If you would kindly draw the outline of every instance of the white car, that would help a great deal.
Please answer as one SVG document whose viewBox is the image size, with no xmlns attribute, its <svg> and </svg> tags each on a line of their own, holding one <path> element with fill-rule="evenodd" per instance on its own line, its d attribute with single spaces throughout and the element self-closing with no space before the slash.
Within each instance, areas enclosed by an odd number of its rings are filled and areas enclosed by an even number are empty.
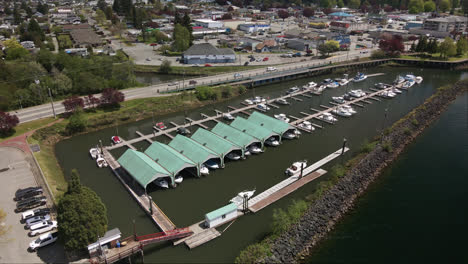
<svg viewBox="0 0 468 264">
<path fill-rule="evenodd" d="M 57 240 L 58 238 L 58 232 L 54 232 L 52 233 L 47 233 L 42 235 L 38 238 L 30 242 L 29 246 L 30 250 L 34 251 L 41 247 L 51 244 Z"/>
<path fill-rule="evenodd" d="M 31 230 L 29 233 L 29 234 L 31 237 L 40 234 L 54 230 L 56 227 L 57 229 L 57 221 L 44 221 L 31 226 Z"/>
<path fill-rule="evenodd" d="M 241 78 L 242 76 L 243 75 L 239 73 L 235 73 L 234 76 L 234 78 Z"/>
<path fill-rule="evenodd" d="M 43 216 L 38 216 L 31 218 L 27 220 L 26 221 L 26 227 L 29 228 L 35 224 L 39 223 L 40 222 L 50 220 L 50 214 Z"/>
<path fill-rule="evenodd" d="M 167 85 L 169 86 L 173 86 L 178 85 L 178 82 L 172 82 Z"/>
<path fill-rule="evenodd" d="M 267 67 L 266 69 L 267 73 L 269 71 L 276 71 L 277 70 L 276 67 Z"/>
</svg>

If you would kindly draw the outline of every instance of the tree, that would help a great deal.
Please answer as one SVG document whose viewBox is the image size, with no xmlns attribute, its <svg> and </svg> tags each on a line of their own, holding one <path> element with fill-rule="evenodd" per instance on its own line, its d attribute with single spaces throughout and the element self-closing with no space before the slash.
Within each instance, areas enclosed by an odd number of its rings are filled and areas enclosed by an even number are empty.
<svg viewBox="0 0 468 264">
<path fill-rule="evenodd" d="M 401 35 L 392 35 L 394 36 L 384 38 L 380 40 L 379 44 L 379 48 L 384 51 L 385 51 L 387 55 L 393 56 L 397 56 L 402 52 L 404 51 L 404 46 Z"/>
<path fill-rule="evenodd" d="M 40 12 L 40 13 L 46 15 L 44 14 L 48 14 L 49 7 L 48 6 L 46 3 L 42 4 L 43 3 L 39 2 L 37 7 L 37 11 Z"/>
<path fill-rule="evenodd" d="M 173 50 L 181 52 L 186 50 L 189 46 L 190 40 L 190 34 L 188 30 L 180 24 L 176 24 L 175 28 L 174 29 L 174 35 Z"/>
<path fill-rule="evenodd" d="M 165 73 L 166 74 L 171 72 L 172 71 L 171 62 L 168 60 L 164 60 L 161 65 L 159 69 L 160 74 L 161 73 Z"/>
<path fill-rule="evenodd" d="M 17 116 L 16 115 L 12 115 L 7 112 L 0 111 L 0 136 L 4 136 L 9 135 L 13 132 L 14 127 L 19 123 L 19 120 Z M 0 226 L 1 228 L 1 223 Z"/>
<path fill-rule="evenodd" d="M 436 7 L 436 5 L 433 1 L 429 0 L 424 3 L 424 11 L 427 12 L 431 12 L 435 11 Z"/>
<path fill-rule="evenodd" d="M 84 96 L 85 105 L 89 108 L 94 108 L 98 106 L 100 102 L 99 98 L 95 97 L 95 96 L 91 94 L 85 97 Z"/>
<path fill-rule="evenodd" d="M 74 169 L 71 173 L 71 180 L 67 191 L 61 200 L 60 198 L 57 208 L 57 216 L 59 237 L 64 243 L 65 249 L 71 251 L 79 251 L 84 249 L 88 245 L 94 242 L 106 232 L 108 223 L 107 214 L 107 209 L 97 194 L 89 188 L 81 185 L 78 172 Z"/>
<path fill-rule="evenodd" d="M 424 4 L 423 0 L 410 0 L 409 3 L 409 13 L 413 14 L 417 14 L 423 12 L 424 10 Z"/>
<path fill-rule="evenodd" d="M 315 15 L 315 10 L 313 8 L 309 7 L 305 7 L 303 10 L 303 15 L 306 17 L 311 17 Z"/>
<path fill-rule="evenodd" d="M 360 5 L 360 0 L 348 0 L 348 6 L 353 9 L 358 9 Z"/>
<path fill-rule="evenodd" d="M 461 55 L 465 54 L 468 50 L 468 42 L 466 38 L 464 37 L 460 37 L 460 38 L 457 42 L 456 47 L 456 51 L 457 55 Z"/>
<path fill-rule="evenodd" d="M 443 42 L 441 42 L 439 46 L 440 54 L 441 57 L 444 58 L 452 57 L 452 56 L 456 55 L 457 50 L 456 46 L 454 42 L 450 37 L 446 37 Z"/>
<path fill-rule="evenodd" d="M 71 91 L 72 93 L 72 80 L 64 74 L 63 73 L 59 73 L 55 75 L 53 80 L 54 80 L 53 87 L 56 94 L 61 95 L 65 95 L 70 93 Z"/>
<path fill-rule="evenodd" d="M 154 30 L 151 32 L 151 36 L 154 38 L 155 42 L 160 43 L 160 44 L 164 42 L 169 41 L 169 37 L 164 33 L 158 30 Z"/>
<path fill-rule="evenodd" d="M 442 12 L 446 12 L 450 9 L 451 5 L 450 7 L 450 1 L 448 0 L 441 0 L 439 3 L 439 8 Z"/>
<path fill-rule="evenodd" d="M 339 44 L 338 42 L 333 40 L 330 40 L 325 43 L 318 46 L 318 52 L 323 56 L 327 56 L 331 53 L 339 50 Z"/>
<path fill-rule="evenodd" d="M 66 98 L 62 103 L 64 107 L 66 112 L 74 112 L 79 109 L 84 107 L 84 102 L 83 98 L 73 95 L 73 96 Z"/>
<path fill-rule="evenodd" d="M 343 0 L 337 0 L 337 3 L 336 3 L 339 8 L 340 8 L 344 7 L 344 3 Z"/>
<path fill-rule="evenodd" d="M 193 45 L 194 36 L 193 35 L 193 29 L 191 23 L 191 19 L 187 12 L 185 14 L 182 20 L 182 25 L 188 30 L 189 34 L 189 47 Z"/>
<path fill-rule="evenodd" d="M 78 108 L 69 118 L 69 122 L 66 127 L 66 130 L 69 135 L 80 132 L 85 131 L 87 125 L 86 118 L 84 117 L 82 108 Z"/>
<path fill-rule="evenodd" d="M 104 106 L 119 106 L 121 102 L 123 102 L 125 98 L 125 95 L 121 92 L 117 90 L 111 88 L 107 88 L 105 89 L 104 89 L 100 98 L 101 105 Z"/>
<path fill-rule="evenodd" d="M 21 14 L 20 14 L 18 9 L 19 8 L 15 7 L 13 13 L 13 22 L 15 25 L 19 25 L 22 21 Z"/>
<path fill-rule="evenodd" d="M 100 9 L 99 9 L 96 11 L 95 18 L 98 23 L 99 24 L 103 24 L 106 20 L 106 16 L 104 12 Z"/>
<path fill-rule="evenodd" d="M 418 43 L 415 50 L 417 52 L 425 52 L 427 48 L 427 37 L 425 36 L 421 36 L 419 39 Z"/>
<path fill-rule="evenodd" d="M 462 5 L 463 12 L 464 14 L 468 14 L 468 0 L 463 0 Z"/>
<path fill-rule="evenodd" d="M 431 39 L 427 45 L 426 48 L 425 52 L 427 52 L 431 54 L 433 54 L 437 52 L 438 50 L 438 43 L 436 39 Z"/>
<path fill-rule="evenodd" d="M 279 18 L 283 19 L 284 22 L 284 19 L 288 18 L 290 14 L 289 13 L 287 10 L 281 9 L 277 12 Z"/>
<path fill-rule="evenodd" d="M 105 0 L 100 0 L 97 2 L 97 6 L 100 10 L 105 11 L 106 7 L 107 9 L 107 4 Z"/>
</svg>

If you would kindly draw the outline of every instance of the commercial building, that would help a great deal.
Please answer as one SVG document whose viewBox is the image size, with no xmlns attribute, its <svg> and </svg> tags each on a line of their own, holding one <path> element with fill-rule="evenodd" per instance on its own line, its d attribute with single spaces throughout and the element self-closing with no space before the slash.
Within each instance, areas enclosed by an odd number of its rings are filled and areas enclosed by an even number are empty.
<svg viewBox="0 0 468 264">
<path fill-rule="evenodd" d="M 220 21 L 216 21 L 209 19 L 195 19 L 194 22 L 196 26 L 200 26 L 204 28 L 222 28 L 224 27 L 224 23 Z"/>
<path fill-rule="evenodd" d="M 362 23 L 346 21 L 332 21 L 329 25 L 329 27 L 330 31 L 344 33 L 349 33 L 353 31 L 364 31 L 368 30 L 370 24 L 366 23 Z"/>
<path fill-rule="evenodd" d="M 270 25 L 268 24 L 241 24 L 238 26 L 239 30 L 243 31 L 247 33 L 251 33 L 255 32 L 266 31 L 270 30 Z"/>
<path fill-rule="evenodd" d="M 224 48 L 217 48 L 212 45 L 208 43 L 204 43 L 200 44 L 196 44 L 192 45 L 189 49 L 184 52 L 182 56 L 182 61 L 187 64 L 195 64 L 216 63 L 226 63 L 235 62 L 236 55 L 232 49 Z"/>
<path fill-rule="evenodd" d="M 445 17 L 426 19 L 423 24 L 423 29 L 426 30 L 444 32 L 465 32 L 467 28 L 468 17 L 455 16 L 451 16 L 449 17 Z"/>
</svg>

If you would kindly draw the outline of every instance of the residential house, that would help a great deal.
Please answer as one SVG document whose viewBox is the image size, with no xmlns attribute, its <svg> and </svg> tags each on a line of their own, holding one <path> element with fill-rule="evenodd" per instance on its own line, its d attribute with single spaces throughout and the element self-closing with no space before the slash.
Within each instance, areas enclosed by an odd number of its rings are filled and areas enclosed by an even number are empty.
<svg viewBox="0 0 468 264">
<path fill-rule="evenodd" d="M 226 63 L 235 62 L 236 56 L 232 49 L 224 48 L 215 48 L 212 44 L 208 43 L 204 43 L 200 44 L 196 44 L 192 45 L 189 49 L 184 52 L 182 56 L 182 62 L 188 64 L 196 64 L 217 63 Z"/>
<path fill-rule="evenodd" d="M 345 33 L 349 33 L 353 31 L 365 31 L 369 29 L 369 24 L 367 23 L 363 23 L 347 21 L 332 21 L 329 25 L 329 27 L 330 31 L 335 32 Z"/>
<path fill-rule="evenodd" d="M 276 41 L 273 39 L 267 39 L 269 40 L 264 40 L 263 42 L 256 45 L 255 47 L 255 51 L 258 52 L 270 52 L 275 48 L 278 46 Z"/>
</svg>

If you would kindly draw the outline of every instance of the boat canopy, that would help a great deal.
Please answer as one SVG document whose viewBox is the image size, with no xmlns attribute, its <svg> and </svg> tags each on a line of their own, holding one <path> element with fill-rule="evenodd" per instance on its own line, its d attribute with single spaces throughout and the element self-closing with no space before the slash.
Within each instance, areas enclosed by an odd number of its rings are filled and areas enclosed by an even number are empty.
<svg viewBox="0 0 468 264">
<path fill-rule="evenodd" d="M 166 177 L 170 177 L 170 173 L 158 164 L 145 154 L 141 152 L 131 149 L 127 149 L 125 153 L 117 160 L 120 165 L 144 188 L 146 189 L 147 185 L 156 179 Z"/>
<path fill-rule="evenodd" d="M 170 173 L 174 176 L 181 171 L 186 168 L 192 167 L 197 168 L 196 163 L 191 160 L 185 156 L 179 153 L 179 152 L 168 145 L 155 141 L 143 152 L 163 167 Z"/>
<path fill-rule="evenodd" d="M 280 136 L 280 135 L 267 128 L 254 123 L 249 121 L 248 120 L 238 116 L 230 125 L 231 126 L 261 141 L 263 146 L 263 142 L 267 139 L 272 136 Z"/>
<path fill-rule="evenodd" d="M 209 131 L 202 128 L 200 128 L 190 137 L 197 142 L 213 151 L 218 155 L 221 160 L 221 166 L 224 162 L 224 157 L 229 153 L 234 150 L 238 150 L 243 153 L 242 148 L 238 145 L 234 144 L 234 143 L 222 138 L 214 133 Z"/>
<path fill-rule="evenodd" d="M 220 158 L 214 151 L 191 139 L 187 137 L 181 135 L 177 135 L 168 145 L 176 150 L 181 154 L 185 156 L 194 162 L 199 165 L 213 158 Z"/>
<path fill-rule="evenodd" d="M 223 139 L 228 140 L 245 149 L 246 148 L 253 143 L 260 143 L 262 142 L 252 136 L 243 132 L 238 129 L 221 122 L 218 122 L 214 128 L 211 131 L 223 138 Z"/>
<path fill-rule="evenodd" d="M 285 122 L 269 116 L 256 111 L 255 111 L 248 117 L 248 121 L 256 124 L 266 128 L 280 135 L 282 135 L 287 131 L 291 129 L 294 129 L 294 127 Z"/>
</svg>

